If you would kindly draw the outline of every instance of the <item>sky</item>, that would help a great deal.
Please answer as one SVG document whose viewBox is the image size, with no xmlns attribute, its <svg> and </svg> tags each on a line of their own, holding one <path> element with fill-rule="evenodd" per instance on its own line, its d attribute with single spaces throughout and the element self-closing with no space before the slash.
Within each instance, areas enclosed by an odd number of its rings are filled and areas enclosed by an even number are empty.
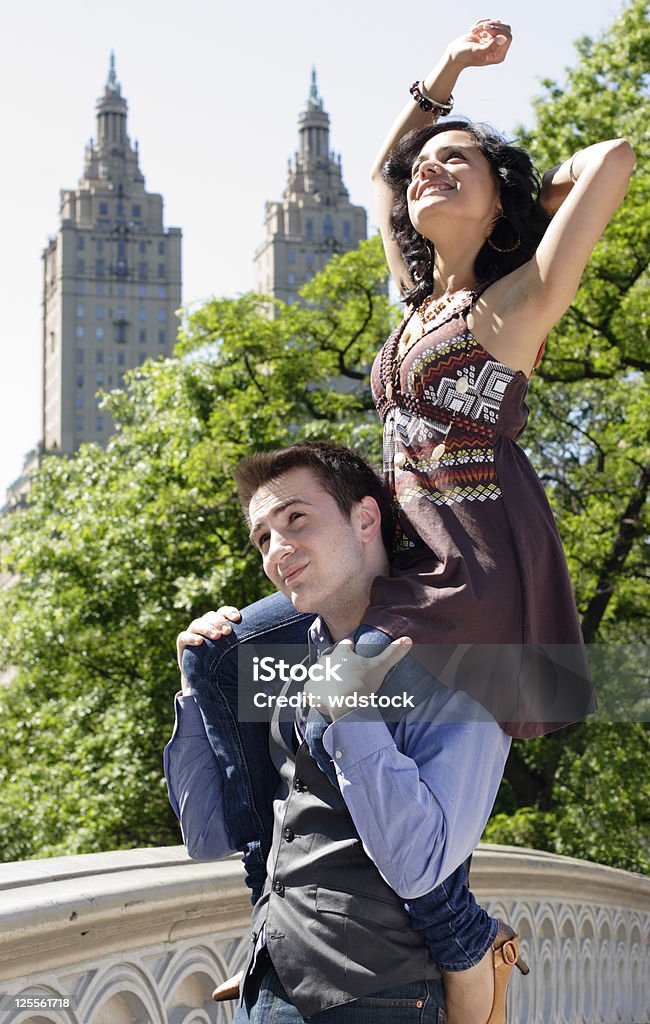
<svg viewBox="0 0 650 1024">
<path fill-rule="evenodd" d="M 506 132 L 532 121 L 531 100 L 544 78 L 562 79 L 566 67 L 575 64 L 574 39 L 597 34 L 615 18 L 621 6 L 617 0 L 505 0 L 489 9 L 483 0 L 459 0 L 446 4 L 397 4 L 396 0 L 273 0 L 211 0 L 114 0 L 100 7 L 83 0 L 3 0 L 0 33 L 5 43 L 0 73 L 5 145 L 0 168 L 1 225 L 5 235 L 0 250 L 0 300 L 3 313 L 0 337 L 0 506 L 7 486 L 19 475 L 25 454 L 41 436 L 41 251 L 58 226 L 59 190 L 75 187 L 82 172 L 85 143 L 95 134 L 95 104 L 106 82 L 110 50 L 114 50 L 118 78 L 129 104 L 129 136 L 140 143 L 140 161 L 148 190 L 164 195 L 166 226 L 183 229 L 183 302 L 191 306 L 212 295 L 235 295 L 253 287 L 253 253 L 263 239 L 264 202 L 282 197 L 288 160 L 297 147 L 297 118 L 308 96 L 311 67 L 316 66 L 319 90 L 331 119 L 330 145 L 342 154 L 344 179 L 352 201 L 367 207 L 373 224 L 368 170 L 379 144 L 406 98 L 409 84 L 429 72 L 445 45 L 481 17 L 497 17 L 512 24 L 514 41 L 504 66 L 465 71 L 457 88 L 455 112 L 488 121 Z"/>
</svg>

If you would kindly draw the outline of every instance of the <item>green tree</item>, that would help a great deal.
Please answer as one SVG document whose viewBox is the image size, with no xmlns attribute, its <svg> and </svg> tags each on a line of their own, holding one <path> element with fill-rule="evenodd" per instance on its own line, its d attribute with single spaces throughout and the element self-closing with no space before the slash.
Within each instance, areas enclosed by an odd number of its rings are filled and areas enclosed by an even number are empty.
<svg viewBox="0 0 650 1024">
<path fill-rule="evenodd" d="M 276 305 L 274 319 L 268 317 L 268 302 L 255 295 L 211 301 L 190 317 L 182 333 L 177 359 L 147 365 L 132 375 L 128 389 L 105 398 L 120 428 L 105 449 L 86 444 L 75 457 L 45 460 L 26 508 L 2 520 L 0 543 L 5 585 L 0 591 L 0 656 L 17 674 L 0 695 L 0 712 L 5 735 L 10 738 L 0 770 L 0 820 L 2 857 L 9 859 L 178 842 L 178 832 L 161 779 L 161 749 L 170 732 L 171 698 L 178 683 L 173 656 L 175 636 L 192 616 L 214 605 L 221 595 L 244 605 L 270 589 L 250 544 L 233 493 L 230 468 L 253 449 L 278 446 L 298 437 L 331 437 L 359 445 L 370 455 L 379 455 L 380 434 L 367 389 L 367 367 L 395 318 L 386 295 L 384 263 L 377 240 L 363 244 L 355 253 L 334 260 L 303 289 L 303 306 Z M 332 394 L 328 381 L 339 377 L 345 388 Z"/>
<path fill-rule="evenodd" d="M 176 842 L 178 834 L 161 781 L 160 750 L 170 731 L 171 696 L 178 682 L 172 654 L 175 634 L 194 616 L 225 598 L 243 604 L 268 591 L 256 554 L 250 550 L 232 491 L 231 468 L 244 454 L 303 437 L 329 437 L 352 443 L 378 459 L 381 439 L 368 388 L 368 367 L 396 316 L 386 298 L 381 250 L 375 239 L 348 256 L 335 259 L 303 289 L 301 306 L 277 305 L 269 318 L 269 301 L 254 295 L 211 301 L 188 318 L 175 359 L 148 365 L 132 375 L 128 389 L 105 399 L 120 428 L 105 450 L 86 445 L 74 458 L 46 460 L 28 506 L 0 524 L 0 553 L 5 584 L 0 591 L 0 662 L 17 673 L 0 695 L 0 715 L 9 741 L 0 770 L 0 823 L 3 859 Z M 632 0 L 602 39 L 580 41 L 578 63 L 561 86 L 548 81 L 536 104 L 536 128 L 524 138 L 540 167 L 552 165 L 583 145 L 617 135 L 628 136 L 640 157 L 627 200 L 595 252 L 576 300 L 552 337 L 531 394 L 531 421 L 524 443 L 549 492 L 569 558 L 586 638 L 607 659 L 615 643 L 627 645 L 611 675 L 609 701 L 615 707 L 626 661 L 647 650 L 649 427 L 648 259 L 650 255 L 647 69 L 650 65 L 650 28 L 646 3 Z M 647 872 L 650 825 L 647 727 L 640 722 L 611 725 L 604 721 L 513 746 L 497 808 L 485 838 L 535 846 Z"/>
<path fill-rule="evenodd" d="M 579 60 L 562 85 L 548 80 L 535 103 L 536 126 L 522 139 L 540 167 L 553 166 L 578 149 L 607 138 L 626 137 L 636 149 L 637 163 L 627 198 L 593 254 L 574 303 L 552 335 L 532 393 L 530 425 L 526 440 L 559 522 L 576 591 L 585 640 L 591 645 L 636 645 L 647 694 L 647 643 L 650 608 L 648 549 L 648 489 L 650 485 L 650 350 L 648 300 L 650 296 L 650 157 L 648 79 L 650 63 L 650 25 L 647 0 L 632 0 L 600 39 L 582 38 L 577 45 Z M 496 841 L 525 843 L 649 871 L 650 813 L 647 768 L 650 747 L 646 723 L 586 725 L 547 739 L 514 746 L 501 796 L 500 813 L 488 824 L 487 837 Z M 623 688 L 621 676 L 610 679 L 608 691 L 600 694 L 609 709 L 622 718 L 626 710 L 617 707 L 617 688 Z"/>
</svg>

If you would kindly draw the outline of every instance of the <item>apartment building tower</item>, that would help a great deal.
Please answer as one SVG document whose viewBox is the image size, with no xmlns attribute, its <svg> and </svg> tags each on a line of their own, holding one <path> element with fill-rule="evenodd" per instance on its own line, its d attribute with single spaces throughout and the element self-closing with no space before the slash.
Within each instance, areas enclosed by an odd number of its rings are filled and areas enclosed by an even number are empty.
<svg viewBox="0 0 650 1024">
<path fill-rule="evenodd" d="M 43 445 L 45 452 L 73 453 L 83 441 L 105 443 L 113 428 L 109 415 L 98 408 L 96 393 L 99 388 L 108 389 L 122 385 L 126 371 L 151 358 L 171 355 L 175 341 L 177 322 L 175 312 L 181 304 L 181 229 L 163 226 L 163 196 L 146 191 L 137 145 L 132 145 L 127 132 L 127 101 L 122 95 L 113 54 L 103 95 L 97 102 L 96 138 L 86 147 L 85 165 L 77 188 L 61 191 L 60 228 L 43 251 Z"/>
<path fill-rule="evenodd" d="M 295 301 L 299 287 L 325 266 L 333 254 L 352 251 L 367 234 L 366 209 L 351 203 L 342 175 L 341 157 L 330 150 L 329 132 L 330 120 L 318 92 L 315 70 L 312 70 L 310 90 L 305 109 L 299 115 L 298 150 L 289 162 L 287 183 L 281 201 L 267 201 L 265 211 L 265 239 L 255 254 L 255 289 L 290 303 Z"/>
</svg>

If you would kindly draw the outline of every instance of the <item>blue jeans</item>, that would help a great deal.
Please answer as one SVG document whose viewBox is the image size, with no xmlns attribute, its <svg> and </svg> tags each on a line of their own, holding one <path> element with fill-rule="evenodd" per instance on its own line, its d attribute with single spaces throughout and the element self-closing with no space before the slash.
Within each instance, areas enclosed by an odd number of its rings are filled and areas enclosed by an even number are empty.
<svg viewBox="0 0 650 1024">
<path fill-rule="evenodd" d="M 431 980 L 412 983 L 396 988 L 374 993 L 372 997 L 361 998 L 345 1004 L 334 1007 L 308 1018 L 309 1024 L 446 1024 L 443 989 L 440 981 Z M 234 1016 L 233 1024 L 302 1024 L 305 1020 L 290 1001 L 272 965 L 267 959 L 267 969 L 258 981 L 254 974 L 247 980 L 243 999 Z"/>
<path fill-rule="evenodd" d="M 238 648 L 240 643 L 304 645 L 313 616 L 300 614 L 284 596 L 278 593 L 243 609 L 241 621 L 234 624 L 232 633 L 199 646 L 186 648 L 183 655 L 183 668 L 202 715 L 207 735 L 222 774 L 224 810 L 228 830 L 235 846 L 243 852 L 247 883 L 252 890 L 252 903 L 260 896 L 266 876 L 266 861 L 270 850 L 273 827 L 273 797 L 280 779 L 270 757 L 267 722 L 238 721 Z M 462 865 L 433 891 L 404 903 L 414 928 L 420 932 L 433 958 L 444 971 L 466 970 L 480 961 L 494 940 L 499 925 L 476 902 L 468 887 L 466 867 Z M 333 766 L 322 744 L 323 719 L 319 725 L 308 721 L 306 736 L 311 754 L 333 784 L 337 785 Z M 357 654 L 372 656 L 389 643 L 391 638 L 379 630 L 362 625 L 354 636 Z"/>
</svg>

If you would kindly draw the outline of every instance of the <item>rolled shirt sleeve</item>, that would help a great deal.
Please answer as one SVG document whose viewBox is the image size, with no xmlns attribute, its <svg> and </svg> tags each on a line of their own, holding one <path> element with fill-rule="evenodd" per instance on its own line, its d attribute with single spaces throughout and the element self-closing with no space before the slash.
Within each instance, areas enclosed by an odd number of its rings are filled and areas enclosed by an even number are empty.
<svg viewBox="0 0 650 1024">
<path fill-rule="evenodd" d="M 226 827 L 223 810 L 223 788 L 220 770 L 206 734 L 200 712 L 193 697 L 178 693 L 175 698 L 175 723 L 172 737 L 164 749 L 164 770 L 171 806 L 179 821 L 185 847 L 190 857 L 204 860 L 219 859 L 233 852 L 235 848 Z"/>
</svg>

